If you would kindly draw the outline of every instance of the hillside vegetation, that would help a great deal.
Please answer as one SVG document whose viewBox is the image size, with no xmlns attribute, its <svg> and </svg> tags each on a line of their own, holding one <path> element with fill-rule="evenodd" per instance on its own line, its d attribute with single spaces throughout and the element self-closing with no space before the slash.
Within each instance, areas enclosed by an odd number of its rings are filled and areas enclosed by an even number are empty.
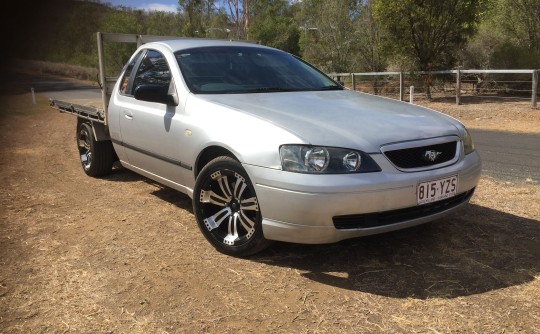
<svg viewBox="0 0 540 334">
<path fill-rule="evenodd" d="M 293 1 L 281 0 L 178 0 L 178 13 L 147 11 L 115 6 L 99 1 L 51 0 L 33 5 L 32 9 L 19 13 L 17 30 L 22 30 L 15 42 L 16 52 L 8 53 L 11 57 L 64 63 L 88 67 L 97 67 L 95 35 L 96 31 L 209 38 L 249 39 L 296 54 L 328 72 L 403 70 L 433 70 L 459 67 L 470 68 L 540 68 L 540 0 L 450 0 L 442 2 L 437 0 L 337 0 L 332 1 L 314 0 Z M 115 68 L 121 68 L 135 47 L 116 46 L 113 53 Z"/>
</svg>

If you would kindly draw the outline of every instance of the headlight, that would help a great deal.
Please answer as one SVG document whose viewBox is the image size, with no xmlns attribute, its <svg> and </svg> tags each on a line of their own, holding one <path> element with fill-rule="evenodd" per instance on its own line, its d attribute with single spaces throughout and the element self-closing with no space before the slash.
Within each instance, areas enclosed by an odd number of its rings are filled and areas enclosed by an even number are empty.
<svg viewBox="0 0 540 334">
<path fill-rule="evenodd" d="M 316 147 L 308 150 L 304 157 L 304 165 L 308 167 L 308 170 L 312 170 L 316 172 L 322 172 L 327 169 L 330 161 L 330 157 L 329 153 L 327 149 L 322 147 Z"/>
<path fill-rule="evenodd" d="M 363 152 L 354 150 L 339 148 L 304 145 L 284 145 L 280 147 L 280 154 L 283 170 L 291 172 L 304 173 L 327 174 L 361 173 L 381 171 L 381 169 L 369 155 Z"/>
<path fill-rule="evenodd" d="M 465 128 L 465 134 L 462 139 L 464 151 L 465 155 L 469 154 L 475 151 L 475 148 L 473 143 L 472 138 L 468 131 Z"/>
</svg>

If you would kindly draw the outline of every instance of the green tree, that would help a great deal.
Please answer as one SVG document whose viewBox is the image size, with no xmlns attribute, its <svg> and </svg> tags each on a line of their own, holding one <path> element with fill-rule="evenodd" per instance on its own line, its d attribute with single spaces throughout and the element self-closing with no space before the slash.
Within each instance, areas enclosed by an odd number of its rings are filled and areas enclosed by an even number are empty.
<svg viewBox="0 0 540 334">
<path fill-rule="evenodd" d="M 354 24 L 356 41 L 355 42 L 359 70 L 367 72 L 375 72 L 384 71 L 387 67 L 387 55 L 384 49 L 384 41 L 386 37 L 386 33 L 380 23 L 375 18 L 372 6 L 374 1 L 372 0 L 367 0 L 361 5 L 359 14 Z"/>
<path fill-rule="evenodd" d="M 298 19 L 301 31 L 300 42 L 303 57 L 307 60 L 320 67 L 327 72 L 343 72 L 348 71 L 353 67 L 355 44 L 354 27 L 353 22 L 358 15 L 359 2 L 350 0 L 337 0 L 333 1 L 315 0 L 305 0 L 300 3 L 301 7 L 298 14 Z"/>
<path fill-rule="evenodd" d="M 498 0 L 495 9 L 495 16 L 492 22 L 492 28 L 503 36 L 501 45 L 494 52 L 490 62 L 495 66 L 502 68 L 540 68 L 540 0 Z"/>
<path fill-rule="evenodd" d="M 53 48 L 49 54 L 49 58 L 55 61 L 76 64 L 89 67 L 93 66 L 97 66 L 97 46 L 95 42 L 95 37 L 96 28 L 103 20 L 108 10 L 104 13 L 103 6 L 95 3 L 87 2 L 81 2 L 70 11 L 69 15 L 65 17 L 63 28 L 58 36 L 63 36 L 55 41 L 56 48 Z M 63 50 L 58 53 L 58 49 Z"/>
<path fill-rule="evenodd" d="M 209 26 L 206 30 L 205 37 L 212 38 L 223 39 L 227 39 L 231 38 L 231 30 L 229 27 L 229 17 L 226 12 L 224 8 L 218 8 L 209 18 Z"/>
<path fill-rule="evenodd" d="M 97 28 L 111 8 L 98 2 L 89 2 L 66 0 L 51 0 L 44 2 L 36 2 L 29 11 L 21 3 L 22 12 L 18 13 L 11 11 L 5 11 L 11 19 L 6 22 L 16 22 L 16 33 L 8 33 L 14 40 L 7 57 L 54 61 L 86 66 L 95 66 L 97 62 L 95 36 Z M 14 29 L 14 25 L 10 23 L 5 29 Z"/>
<path fill-rule="evenodd" d="M 237 39 L 249 39 L 250 19 L 251 14 L 250 11 L 253 2 L 249 0 L 226 0 L 227 5 L 229 14 L 229 18 L 230 22 L 234 28 L 234 34 Z"/>
<path fill-rule="evenodd" d="M 510 38 L 514 39 L 518 45 L 533 51 L 540 51 L 540 0 L 504 0 L 499 2 L 498 11 L 498 22 Z"/>
<path fill-rule="evenodd" d="M 179 6 L 185 18 L 185 22 L 183 32 L 184 35 L 190 37 L 195 37 L 198 32 L 202 29 L 202 17 L 204 10 L 204 0 L 178 0 Z"/>
<path fill-rule="evenodd" d="M 298 55 L 300 51 L 299 46 L 299 31 L 298 26 L 294 19 L 294 12 L 298 6 L 290 6 L 287 0 L 261 0 L 254 3 L 251 13 L 249 36 L 250 39 L 260 41 L 261 44 L 281 49 L 290 53 Z"/>
<path fill-rule="evenodd" d="M 540 0 L 491 0 L 486 12 L 482 16 L 482 21 L 479 26 L 478 32 L 472 37 L 460 55 L 460 62 L 464 68 L 500 68 L 504 69 L 523 68 L 540 68 Z"/>
<path fill-rule="evenodd" d="M 181 36 L 183 27 L 185 22 L 183 18 L 180 14 L 166 12 L 156 11 L 152 11 L 147 14 L 146 19 L 144 23 L 145 27 L 145 34 L 151 35 L 174 36 Z"/>
<path fill-rule="evenodd" d="M 482 0 L 448 0 L 444 1 L 432 0 L 417 1 L 413 0 L 380 0 L 375 2 L 374 9 L 377 19 L 388 31 L 388 40 L 391 50 L 399 55 L 409 56 L 415 60 L 419 70 L 429 70 L 447 67 L 453 65 L 457 49 L 463 45 L 476 30 L 476 26 L 479 21 Z"/>
<path fill-rule="evenodd" d="M 379 0 L 374 3 L 374 11 L 378 20 L 388 31 L 388 50 L 399 57 L 407 57 L 413 60 L 417 69 L 428 71 L 451 67 L 455 63 L 457 52 L 466 42 L 468 37 L 474 34 L 481 16 L 484 0 Z M 430 98 L 430 88 L 431 81 L 430 76 L 425 76 L 426 95 Z"/>
<path fill-rule="evenodd" d="M 98 31 L 104 32 L 136 34 L 143 34 L 145 30 L 144 24 L 146 15 L 144 11 L 138 10 L 133 10 L 128 8 L 124 8 L 119 10 L 115 10 L 108 13 Z M 107 51 L 106 56 L 105 64 L 107 64 L 107 73 L 111 75 L 118 75 L 125 64 L 136 48 L 136 43 L 131 44 L 110 42 L 106 42 L 104 46 Z"/>
</svg>

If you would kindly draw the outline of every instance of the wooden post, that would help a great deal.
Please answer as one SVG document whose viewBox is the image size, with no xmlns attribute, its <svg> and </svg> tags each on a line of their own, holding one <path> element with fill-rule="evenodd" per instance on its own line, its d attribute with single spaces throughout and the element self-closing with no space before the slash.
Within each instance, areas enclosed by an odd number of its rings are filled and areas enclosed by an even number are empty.
<svg viewBox="0 0 540 334">
<path fill-rule="evenodd" d="M 531 107 L 536 110 L 537 106 L 538 84 L 539 78 L 539 70 L 534 70 L 532 76 L 532 88 Z"/>
<path fill-rule="evenodd" d="M 461 103 L 461 70 L 459 69 L 457 69 L 456 74 L 456 105 L 460 105 Z"/>
<path fill-rule="evenodd" d="M 400 87 L 399 94 L 399 100 L 402 101 L 404 100 L 404 79 L 403 72 L 400 72 L 399 75 L 399 83 Z"/>
<path fill-rule="evenodd" d="M 353 73 L 351 73 L 352 86 L 352 90 L 355 91 L 356 91 L 356 90 L 355 74 Z"/>
<path fill-rule="evenodd" d="M 410 104 L 414 104 L 414 86 L 410 86 L 410 98 L 409 102 Z"/>
</svg>

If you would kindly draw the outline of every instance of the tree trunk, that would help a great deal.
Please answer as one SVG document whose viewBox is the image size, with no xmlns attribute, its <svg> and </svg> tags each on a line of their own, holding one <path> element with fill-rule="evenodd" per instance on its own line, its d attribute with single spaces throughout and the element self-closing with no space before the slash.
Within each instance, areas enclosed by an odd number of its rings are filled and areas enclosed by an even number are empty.
<svg viewBox="0 0 540 334">
<path fill-rule="evenodd" d="M 431 91 L 432 75 L 430 74 L 425 74 L 424 76 L 424 80 L 425 94 L 427 99 L 431 100 L 432 98 Z"/>
</svg>

